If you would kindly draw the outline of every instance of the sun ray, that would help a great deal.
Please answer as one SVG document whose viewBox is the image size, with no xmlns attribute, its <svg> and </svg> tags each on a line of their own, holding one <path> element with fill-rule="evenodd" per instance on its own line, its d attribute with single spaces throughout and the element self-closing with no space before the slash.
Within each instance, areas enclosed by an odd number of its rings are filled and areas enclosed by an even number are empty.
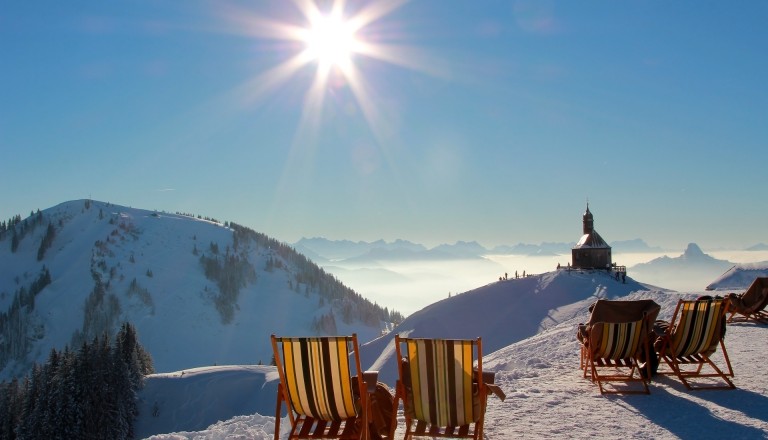
<svg viewBox="0 0 768 440">
<path fill-rule="evenodd" d="M 388 45 L 377 43 L 376 44 L 362 41 L 358 44 L 358 54 L 411 70 L 419 72 L 435 77 L 450 77 L 450 72 L 454 70 L 445 65 L 440 60 L 414 48 L 403 46 Z"/>
<path fill-rule="evenodd" d="M 286 167 L 310 168 L 321 133 L 324 109 L 332 104 L 326 99 L 330 90 L 336 89 L 336 82 L 346 84 L 357 107 L 391 169 L 397 168 L 386 150 L 394 139 L 396 116 L 387 112 L 382 100 L 378 99 L 374 85 L 376 74 L 376 63 L 358 64 L 359 59 L 365 58 L 437 77 L 445 77 L 451 69 L 413 47 L 388 43 L 365 32 L 372 24 L 388 16 L 406 4 L 410 0 L 377 0 L 369 3 L 353 13 L 346 12 L 347 1 L 334 0 L 324 9 L 314 0 L 293 0 L 285 3 L 294 7 L 295 21 L 286 22 L 267 18 L 237 6 L 217 6 L 217 12 L 225 17 L 229 25 L 220 31 L 260 39 L 283 41 L 285 46 L 271 46 L 270 50 L 291 50 L 289 57 L 237 87 L 233 94 L 247 105 L 254 103 L 270 92 L 279 89 L 304 69 L 314 68 L 314 74 L 305 91 L 299 118 Z"/>
<path fill-rule="evenodd" d="M 322 112 L 321 112 L 325 99 L 325 87 L 331 70 L 327 68 L 319 68 L 311 85 L 305 96 L 301 120 L 299 124 L 299 131 L 312 138 L 315 136 L 320 126 Z"/>
<path fill-rule="evenodd" d="M 250 79 L 236 89 L 236 94 L 244 99 L 247 104 L 253 103 L 266 94 L 277 88 L 282 84 L 285 83 L 310 61 L 308 54 L 304 52 L 300 52 L 285 61 L 255 77 Z"/>
<path fill-rule="evenodd" d="M 390 1 L 380 1 L 371 3 L 358 13 L 349 19 L 350 26 L 354 29 L 357 30 L 361 29 L 398 9 L 410 0 L 392 0 Z"/>
<path fill-rule="evenodd" d="M 286 40 L 301 41 L 304 33 L 307 29 L 297 24 L 293 24 L 264 18 L 251 12 L 246 8 L 224 3 L 218 3 L 217 14 L 225 19 L 226 25 L 217 28 L 218 33 L 232 34 L 256 38 L 262 38 L 274 40 Z"/>
<path fill-rule="evenodd" d="M 356 99 L 367 122 L 379 143 L 384 144 L 385 136 L 385 131 L 383 130 L 384 120 L 380 115 L 378 108 L 371 98 L 373 94 L 369 92 L 369 88 L 362 75 L 354 65 L 349 65 L 348 71 L 345 75 L 348 80 L 348 83 Z"/>
</svg>

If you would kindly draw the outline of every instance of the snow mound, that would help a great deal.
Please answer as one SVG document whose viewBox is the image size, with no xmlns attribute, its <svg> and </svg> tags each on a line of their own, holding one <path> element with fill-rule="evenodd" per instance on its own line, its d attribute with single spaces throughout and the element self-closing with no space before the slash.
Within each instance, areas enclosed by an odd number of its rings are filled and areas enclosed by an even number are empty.
<svg viewBox="0 0 768 440">
<path fill-rule="evenodd" d="M 724 291 L 722 290 L 742 292 L 747 289 L 754 280 L 759 277 L 768 277 L 768 262 L 759 262 L 757 263 L 743 263 L 735 265 L 707 286 L 705 290 Z"/>
</svg>

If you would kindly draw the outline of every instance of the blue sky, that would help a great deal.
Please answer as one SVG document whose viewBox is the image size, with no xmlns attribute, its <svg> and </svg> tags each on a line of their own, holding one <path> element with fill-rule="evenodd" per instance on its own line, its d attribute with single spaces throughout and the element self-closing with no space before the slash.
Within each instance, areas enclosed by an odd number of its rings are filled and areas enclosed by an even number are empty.
<svg viewBox="0 0 768 440">
<path fill-rule="evenodd" d="M 240 223 L 286 242 L 314 236 L 352 240 L 407 239 L 428 245 L 474 239 L 484 245 L 576 241 L 581 233 L 581 216 L 588 198 L 598 232 L 608 241 L 644 238 L 650 245 L 682 250 L 689 241 L 706 248 L 747 246 L 767 241 L 766 166 L 768 152 L 768 2 L 679 2 L 419 1 L 407 2 L 351 2 L 345 5 L 345 17 L 372 17 L 355 36 L 378 51 L 351 55 L 354 77 L 337 68 L 311 93 L 319 65 L 313 58 L 283 76 L 268 73 L 306 49 L 306 43 L 288 38 L 280 25 L 308 28 L 301 4 L 285 1 L 1 2 L 0 27 L 0 219 L 86 197 L 135 207 L 194 213 Z M 318 10 L 331 11 L 331 2 L 318 2 Z"/>
</svg>

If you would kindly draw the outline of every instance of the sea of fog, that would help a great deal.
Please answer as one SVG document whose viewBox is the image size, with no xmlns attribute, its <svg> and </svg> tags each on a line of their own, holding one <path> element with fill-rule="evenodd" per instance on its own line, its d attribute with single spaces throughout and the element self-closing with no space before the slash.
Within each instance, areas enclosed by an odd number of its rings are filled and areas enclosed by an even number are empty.
<svg viewBox="0 0 768 440">
<path fill-rule="evenodd" d="M 437 301 L 498 281 L 502 277 L 512 278 L 530 274 L 537 274 L 555 270 L 558 264 L 565 266 L 570 262 L 570 254 L 547 256 L 502 255 L 489 255 L 484 258 L 463 260 L 431 261 L 380 261 L 366 265 L 337 263 L 324 266 L 325 270 L 365 297 L 378 304 L 398 311 L 407 316 Z M 721 275 L 722 271 L 717 270 L 691 279 L 686 279 L 664 273 L 635 280 L 648 284 L 680 291 L 703 291 L 707 285 Z M 768 251 L 722 251 L 704 251 L 714 258 L 735 263 L 748 263 L 768 261 Z M 678 258 L 682 253 L 666 252 L 662 253 L 613 253 L 613 262 L 628 267 L 664 256 Z M 631 268 L 627 275 L 632 276 Z"/>
</svg>

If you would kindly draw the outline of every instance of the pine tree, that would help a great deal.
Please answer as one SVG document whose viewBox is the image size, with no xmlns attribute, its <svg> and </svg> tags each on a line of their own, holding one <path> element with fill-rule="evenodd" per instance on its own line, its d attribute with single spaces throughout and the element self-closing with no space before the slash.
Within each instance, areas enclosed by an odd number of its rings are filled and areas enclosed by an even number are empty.
<svg viewBox="0 0 768 440">
<path fill-rule="evenodd" d="M 19 244 L 20 240 L 16 231 L 16 227 L 13 227 L 12 230 L 11 251 L 13 254 L 17 251 Z"/>
<path fill-rule="evenodd" d="M 55 237 L 55 229 L 52 223 L 49 222 L 46 233 L 41 242 L 37 255 L 37 260 L 40 261 L 44 258 L 46 252 L 52 244 Z"/>
<path fill-rule="evenodd" d="M 54 438 L 58 435 L 57 428 L 60 424 L 55 411 L 54 399 L 56 395 L 55 391 L 57 387 L 58 373 L 60 365 L 60 358 L 59 354 L 56 350 L 52 350 L 50 354 L 47 362 L 42 368 L 42 381 L 41 392 L 36 405 L 36 419 L 39 426 L 38 428 L 41 438 Z"/>
<path fill-rule="evenodd" d="M 56 415 L 58 434 L 59 438 L 81 438 L 82 414 L 79 407 L 78 398 L 83 395 L 81 388 L 82 384 L 77 381 L 76 362 L 75 353 L 70 350 L 68 346 L 64 350 L 60 356 L 60 365 L 56 388 L 53 393 L 53 399 L 54 411 Z"/>
<path fill-rule="evenodd" d="M 23 391 L 17 379 L 14 378 L 11 382 L 7 383 L 6 382 L 0 383 L 0 438 L 5 439 L 12 440 L 16 439 L 16 427 L 20 424 L 23 399 Z"/>
<path fill-rule="evenodd" d="M 90 342 L 83 342 L 80 349 L 75 353 L 66 348 L 63 353 L 52 350 L 47 362 L 41 366 L 35 365 L 29 378 L 25 379 L 24 387 L 18 387 L 17 382 L 0 384 L 0 439 L 31 438 L 95 438 L 128 439 L 133 437 L 132 425 L 137 413 L 136 390 L 140 387 L 143 375 L 153 371 L 151 357 L 139 344 L 135 330 L 129 323 L 122 326 L 114 345 L 106 333 Z"/>
<path fill-rule="evenodd" d="M 38 411 L 36 407 L 42 393 L 42 370 L 39 365 L 35 365 L 32 370 L 30 377 L 25 380 L 24 389 L 24 396 L 22 406 L 21 420 L 18 429 L 18 438 L 43 438 L 39 429 L 41 422 L 38 417 Z"/>
</svg>

